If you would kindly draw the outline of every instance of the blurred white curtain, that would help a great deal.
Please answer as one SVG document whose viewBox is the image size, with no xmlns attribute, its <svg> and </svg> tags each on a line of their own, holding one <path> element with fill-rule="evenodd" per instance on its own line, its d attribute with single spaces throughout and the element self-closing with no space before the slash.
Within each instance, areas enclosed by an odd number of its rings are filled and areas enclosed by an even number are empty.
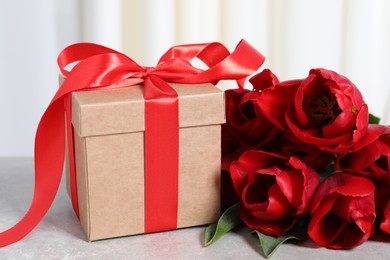
<svg viewBox="0 0 390 260">
<path fill-rule="evenodd" d="M 387 69 L 390 65 L 390 17 L 387 13 L 390 9 L 390 1 L 384 0 L 298 0 L 292 1 L 282 0 L 150 0 L 122 0 L 122 8 L 123 50 L 136 60 L 147 65 L 154 64 L 165 50 L 174 44 L 215 41 L 221 41 L 232 50 L 241 38 L 245 38 L 267 57 L 264 67 L 269 67 L 282 80 L 305 77 L 311 68 L 320 67 L 334 70 L 350 78 L 359 88 L 369 106 L 371 112 L 381 117 L 383 123 L 390 123 L 390 83 L 387 79 Z"/>
<path fill-rule="evenodd" d="M 31 2 L 27 0 L 0 0 L 0 121 L 0 156 L 32 156 L 35 129 L 43 112 L 57 88 L 57 75 L 56 57 L 60 50 L 69 44 L 79 41 L 89 41 L 99 43 L 126 53 L 142 65 L 151 66 L 155 64 L 160 56 L 172 45 L 198 42 L 221 41 L 232 51 L 241 38 L 244 38 L 266 56 L 266 62 L 262 68 L 270 67 L 281 80 L 305 77 L 312 67 L 322 67 L 334 70 L 349 77 L 362 91 L 371 112 L 381 117 L 383 123 L 390 123 L 390 84 L 387 78 L 387 70 L 390 66 L 390 19 L 388 13 L 390 9 L 390 1 L 384 0 L 239 0 L 59 0 L 55 1 L 45 0 Z"/>
<path fill-rule="evenodd" d="M 55 26 L 54 22 L 55 16 L 53 2 L 49 0 L 35 1 L 8 1 L 0 0 L 0 7 L 0 156 L 32 156 L 35 130 L 40 117 L 56 88 L 55 82 L 57 71 L 55 66 L 56 44 L 56 37 L 47 37 L 55 34 Z"/>
<path fill-rule="evenodd" d="M 121 14 L 122 4 L 122 0 L 81 0 L 78 7 L 80 10 L 80 21 L 79 25 L 81 32 L 81 40 L 85 41 L 98 43 L 117 50 L 122 50 L 122 18 Z"/>
<path fill-rule="evenodd" d="M 41 116 L 58 88 L 58 70 L 56 62 L 58 53 L 67 45 L 81 41 L 94 41 L 118 49 L 122 47 L 121 34 L 121 0 L 100 1 L 74 0 L 42 0 L 38 1 L 22 0 L 0 0 L 0 123 L 0 156 L 33 156 L 35 131 Z"/>
</svg>

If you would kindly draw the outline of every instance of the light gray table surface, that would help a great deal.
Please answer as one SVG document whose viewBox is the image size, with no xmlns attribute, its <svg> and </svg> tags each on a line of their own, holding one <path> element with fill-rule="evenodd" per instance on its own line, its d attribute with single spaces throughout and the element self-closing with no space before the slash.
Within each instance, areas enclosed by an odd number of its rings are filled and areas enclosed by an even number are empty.
<svg viewBox="0 0 390 260">
<path fill-rule="evenodd" d="M 27 236 L 22 240 L 16 243 L 0 249 L 0 259 L 122 259 L 263 259 L 258 242 L 255 236 L 243 236 L 243 231 L 231 232 L 211 246 L 207 248 L 203 246 L 204 227 L 191 228 L 145 235 L 140 235 L 93 242 L 87 242 L 80 225 L 73 211 L 65 187 L 63 180 L 61 187 L 51 208 L 40 224 Z M 0 231 L 3 231 L 17 222 L 25 213 L 30 203 L 32 197 L 34 181 L 33 158 L 0 158 Z M 331 250 L 319 247 L 310 241 L 299 243 L 290 243 L 281 246 L 271 259 L 390 259 L 390 236 L 377 235 L 363 245 L 351 250 Z"/>
</svg>

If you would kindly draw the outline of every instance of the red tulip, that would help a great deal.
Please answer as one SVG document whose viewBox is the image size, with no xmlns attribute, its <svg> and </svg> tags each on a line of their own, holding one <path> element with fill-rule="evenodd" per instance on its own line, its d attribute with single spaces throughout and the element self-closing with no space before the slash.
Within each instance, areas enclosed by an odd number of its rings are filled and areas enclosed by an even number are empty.
<svg viewBox="0 0 390 260">
<path fill-rule="evenodd" d="M 356 143 L 365 135 L 368 125 L 368 109 L 363 99 L 361 94 L 354 84 L 346 78 L 332 71 L 323 69 L 312 69 L 307 78 L 303 80 L 296 92 L 294 99 L 294 104 L 289 106 L 286 115 L 286 121 L 289 128 L 302 141 L 316 145 L 322 150 L 340 153 L 346 152 L 352 145 Z"/>
<path fill-rule="evenodd" d="M 347 171 L 356 174 L 378 178 L 385 178 L 390 177 L 390 127 L 379 125 L 370 125 L 366 134 L 352 149 L 353 152 L 339 155 L 335 163 L 336 169 Z"/>
<path fill-rule="evenodd" d="M 357 176 L 342 172 L 327 177 L 319 187 L 312 201 L 310 209 L 311 218 L 308 229 L 308 233 L 311 239 L 319 245 L 334 249 L 351 248 L 358 246 L 367 240 L 374 233 L 374 223 L 376 215 L 374 193 L 375 187 L 372 181 L 365 177 Z"/>
<path fill-rule="evenodd" d="M 226 106 L 226 124 L 222 126 L 223 135 L 229 135 L 236 139 L 240 146 L 246 149 L 251 149 L 258 148 L 269 141 L 279 131 L 263 114 L 259 107 L 259 103 L 261 103 L 261 93 L 244 89 L 225 90 Z"/>
<path fill-rule="evenodd" d="M 233 162 L 230 167 L 230 171 L 234 187 L 241 198 L 240 211 L 240 215 L 245 224 L 250 228 L 261 232 L 268 235 L 279 236 L 283 234 L 293 227 L 302 216 L 305 216 L 308 211 L 311 199 L 319 183 L 319 178 L 316 172 L 301 161 L 295 157 L 288 158 L 275 154 L 257 150 L 258 151 L 251 150 L 242 154 L 237 161 Z"/>
</svg>

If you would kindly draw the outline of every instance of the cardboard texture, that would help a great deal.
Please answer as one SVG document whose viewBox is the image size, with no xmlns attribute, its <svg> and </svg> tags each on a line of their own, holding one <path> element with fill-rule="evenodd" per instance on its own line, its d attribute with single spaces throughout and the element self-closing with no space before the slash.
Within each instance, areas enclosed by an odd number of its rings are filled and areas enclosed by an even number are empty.
<svg viewBox="0 0 390 260">
<path fill-rule="evenodd" d="M 72 93 L 72 122 L 74 129 L 74 139 L 76 163 L 76 173 L 80 221 L 89 241 L 143 233 L 144 227 L 144 102 L 142 85 L 116 89 L 107 89 Z M 225 122 L 223 91 L 210 84 L 184 85 L 170 84 L 179 95 L 179 157 L 178 228 L 208 224 L 216 221 L 220 214 L 220 160 L 221 124 Z"/>
</svg>

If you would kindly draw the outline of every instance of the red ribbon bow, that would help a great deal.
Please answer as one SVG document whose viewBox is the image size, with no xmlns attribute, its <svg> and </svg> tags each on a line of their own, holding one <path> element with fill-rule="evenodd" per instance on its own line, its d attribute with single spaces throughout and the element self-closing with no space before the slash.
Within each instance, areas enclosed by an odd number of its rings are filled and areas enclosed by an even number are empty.
<svg viewBox="0 0 390 260">
<path fill-rule="evenodd" d="M 145 176 L 146 188 L 154 191 L 145 193 L 152 198 L 146 197 L 145 214 L 145 232 L 169 229 L 175 224 L 168 218 L 166 223 L 159 223 L 156 227 L 156 219 L 168 209 L 152 203 L 159 200 L 154 197 L 164 196 L 164 189 L 170 189 L 170 185 L 176 186 L 175 181 L 162 189 L 156 180 L 160 180 L 163 173 L 165 179 L 177 179 L 178 166 L 178 101 L 176 92 L 165 82 L 193 84 L 194 83 L 217 82 L 223 79 L 236 79 L 241 87 L 246 76 L 255 72 L 264 61 L 264 57 L 242 39 L 232 54 L 222 44 L 216 43 L 184 45 L 172 47 L 161 58 L 155 68 L 140 66 L 128 57 L 116 51 L 99 45 L 88 43 L 81 43 L 72 45 L 63 50 L 58 57 L 58 63 L 62 73 L 67 78 L 52 100 L 42 117 L 37 128 L 35 143 L 35 183 L 33 200 L 27 213 L 16 225 L 0 234 L 0 246 L 5 246 L 21 239 L 29 233 L 42 219 L 52 204 L 59 186 L 62 174 L 65 151 L 65 132 L 64 107 L 66 107 L 67 120 L 68 140 L 71 171 L 71 183 L 75 184 L 73 146 L 70 118 L 70 96 L 73 91 L 129 86 L 144 83 L 145 111 Z M 194 67 L 188 62 L 194 58 L 198 58 L 208 66 L 208 70 L 201 70 Z M 76 214 L 78 214 L 77 196 L 76 185 L 72 185 L 72 201 Z M 69 72 L 64 67 L 74 62 L 80 62 Z M 171 200 L 172 206 L 168 211 L 178 212 Z M 162 152 L 154 147 L 168 149 Z M 163 156 L 172 153 L 177 156 Z M 147 162 L 153 159 L 153 163 Z"/>
</svg>

